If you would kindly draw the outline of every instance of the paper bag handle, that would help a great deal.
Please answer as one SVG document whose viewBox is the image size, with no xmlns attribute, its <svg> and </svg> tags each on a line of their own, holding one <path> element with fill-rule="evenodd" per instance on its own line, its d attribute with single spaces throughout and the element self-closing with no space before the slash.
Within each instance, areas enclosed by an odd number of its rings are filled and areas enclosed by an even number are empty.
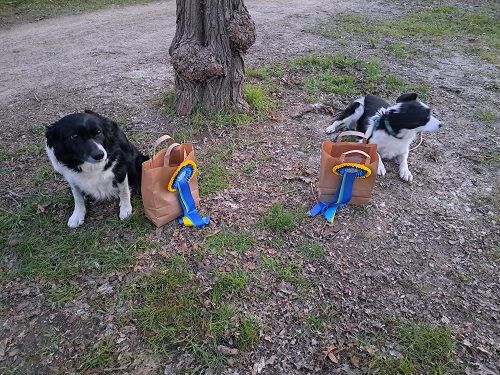
<svg viewBox="0 0 500 375">
<path fill-rule="evenodd" d="M 171 140 L 174 141 L 174 139 L 169 135 L 166 134 L 160 137 L 154 142 L 153 147 L 152 159 L 153 159 L 156 153 L 156 149 L 159 145 L 165 141 Z"/>
<path fill-rule="evenodd" d="M 351 151 L 347 151 L 341 154 L 340 159 L 339 159 L 341 163 L 344 162 L 346 155 L 351 154 L 360 154 L 364 156 L 365 156 L 365 165 L 369 165 L 371 160 L 370 156 L 366 153 L 360 150 L 349 150 Z"/>
<path fill-rule="evenodd" d="M 165 153 L 164 160 L 164 165 L 169 165 L 170 163 L 170 156 L 172 151 L 176 148 L 182 144 L 176 143 L 172 143 L 167 149 Z M 187 157 L 187 153 L 185 149 L 183 149 L 183 160 Z"/>
<path fill-rule="evenodd" d="M 350 136 L 348 135 L 357 136 L 363 138 L 363 143 L 367 143 L 368 139 L 365 133 L 360 132 L 356 131 L 345 131 L 341 133 L 337 136 L 336 142 L 341 142 L 343 136 Z"/>
</svg>

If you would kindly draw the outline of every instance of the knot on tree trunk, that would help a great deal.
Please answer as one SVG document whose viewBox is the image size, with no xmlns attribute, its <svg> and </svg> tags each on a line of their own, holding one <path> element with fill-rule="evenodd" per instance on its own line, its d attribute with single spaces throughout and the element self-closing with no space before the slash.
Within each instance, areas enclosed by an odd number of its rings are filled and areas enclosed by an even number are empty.
<svg viewBox="0 0 500 375">
<path fill-rule="evenodd" d="M 171 54 L 172 59 L 171 62 L 176 72 L 189 80 L 203 82 L 215 77 L 219 77 L 224 75 L 224 69 L 222 65 L 216 61 L 215 55 L 210 48 L 194 44 L 185 44 L 173 50 Z"/>
<path fill-rule="evenodd" d="M 231 46 L 232 49 L 237 51 L 244 52 L 251 46 L 255 43 L 256 37 L 255 25 L 248 12 L 238 12 L 233 14 L 229 22 L 228 29 L 228 33 Z"/>
</svg>

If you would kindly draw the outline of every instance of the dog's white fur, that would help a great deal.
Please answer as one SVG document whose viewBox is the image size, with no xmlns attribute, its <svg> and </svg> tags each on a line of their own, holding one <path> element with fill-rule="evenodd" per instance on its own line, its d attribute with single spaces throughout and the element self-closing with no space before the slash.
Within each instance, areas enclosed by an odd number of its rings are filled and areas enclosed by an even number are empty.
<svg viewBox="0 0 500 375">
<path fill-rule="evenodd" d="M 96 142 L 99 149 L 104 152 L 104 156 L 101 161 L 94 163 L 84 162 L 80 167 L 82 172 L 75 172 L 58 161 L 55 155 L 54 150 L 46 145 L 46 151 L 53 168 L 62 175 L 69 184 L 74 198 L 75 207 L 73 212 L 68 221 L 69 228 L 76 228 L 84 223 L 86 212 L 84 192 L 88 193 L 97 200 L 103 200 L 113 198 L 118 196 L 120 201 L 119 205 L 120 207 L 119 218 L 123 220 L 130 216 L 132 212 L 131 197 L 128 181 L 128 176 L 126 176 L 123 182 L 113 185 L 114 176 L 113 170 L 114 164 L 105 170 L 104 168 L 108 160 L 106 151 L 103 146 Z"/>
</svg>

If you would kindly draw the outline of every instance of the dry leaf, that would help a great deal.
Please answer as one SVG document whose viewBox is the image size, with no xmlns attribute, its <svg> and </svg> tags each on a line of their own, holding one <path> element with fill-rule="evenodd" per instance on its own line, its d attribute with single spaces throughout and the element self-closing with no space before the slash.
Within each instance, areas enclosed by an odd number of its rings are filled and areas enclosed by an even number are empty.
<svg viewBox="0 0 500 375">
<path fill-rule="evenodd" d="M 338 360 L 336 356 L 332 353 L 330 351 L 327 356 L 331 361 L 332 362 L 336 364 L 338 364 Z"/>
<path fill-rule="evenodd" d="M 352 356 L 351 358 L 351 362 L 354 367 L 359 368 L 360 366 L 360 359 L 356 356 Z"/>
</svg>

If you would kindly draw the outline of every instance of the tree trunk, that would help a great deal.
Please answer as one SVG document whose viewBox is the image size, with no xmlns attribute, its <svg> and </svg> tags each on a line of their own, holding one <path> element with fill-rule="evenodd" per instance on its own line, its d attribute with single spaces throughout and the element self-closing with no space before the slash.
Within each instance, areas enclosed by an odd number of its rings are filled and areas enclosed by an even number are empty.
<svg viewBox="0 0 500 375">
<path fill-rule="evenodd" d="M 247 112 L 249 108 L 242 95 L 242 88 L 244 77 L 244 65 L 242 54 L 256 41 L 255 26 L 242 0 L 177 0 L 177 24 L 176 33 L 170 48 L 171 61 L 176 73 L 175 83 L 176 99 L 176 107 L 178 115 L 186 115 L 199 108 L 209 111 L 218 111 L 230 108 Z"/>
</svg>

